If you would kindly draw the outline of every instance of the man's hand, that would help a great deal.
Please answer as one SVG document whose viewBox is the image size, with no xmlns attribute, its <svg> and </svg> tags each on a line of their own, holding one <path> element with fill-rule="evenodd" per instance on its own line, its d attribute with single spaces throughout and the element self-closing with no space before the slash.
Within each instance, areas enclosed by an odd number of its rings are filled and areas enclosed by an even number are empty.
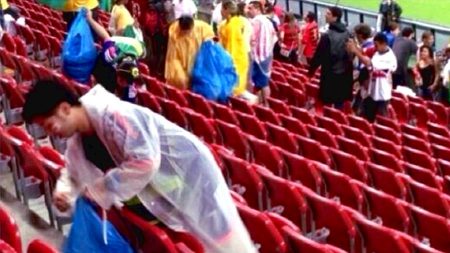
<svg viewBox="0 0 450 253">
<path fill-rule="evenodd" d="M 53 202 L 55 206 L 59 211 L 64 212 L 65 212 L 70 209 L 71 205 L 70 204 L 70 198 L 68 194 L 63 192 L 57 192 L 55 191 L 53 195 Z"/>
</svg>

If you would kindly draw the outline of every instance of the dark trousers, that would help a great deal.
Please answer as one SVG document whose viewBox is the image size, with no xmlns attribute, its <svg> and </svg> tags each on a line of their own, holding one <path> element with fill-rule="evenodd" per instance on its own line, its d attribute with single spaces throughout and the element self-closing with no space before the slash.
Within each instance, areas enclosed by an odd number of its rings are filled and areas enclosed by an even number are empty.
<svg viewBox="0 0 450 253">
<path fill-rule="evenodd" d="M 370 122 L 374 122 L 377 115 L 386 116 L 388 116 L 388 109 L 389 101 L 374 101 L 370 96 L 363 101 L 363 114 L 366 119 Z"/>
</svg>

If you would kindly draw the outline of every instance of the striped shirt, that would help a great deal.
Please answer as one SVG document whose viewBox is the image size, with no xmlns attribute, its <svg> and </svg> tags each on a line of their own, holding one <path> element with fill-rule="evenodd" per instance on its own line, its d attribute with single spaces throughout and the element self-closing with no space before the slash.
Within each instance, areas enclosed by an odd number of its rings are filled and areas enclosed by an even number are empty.
<svg viewBox="0 0 450 253">
<path fill-rule="evenodd" d="M 251 20 L 252 25 L 253 29 L 253 32 L 251 40 L 251 48 L 253 60 L 259 63 L 264 61 L 269 58 L 273 56 L 273 49 L 277 39 L 276 32 L 272 23 L 266 16 L 262 15 L 258 15 Z"/>
</svg>

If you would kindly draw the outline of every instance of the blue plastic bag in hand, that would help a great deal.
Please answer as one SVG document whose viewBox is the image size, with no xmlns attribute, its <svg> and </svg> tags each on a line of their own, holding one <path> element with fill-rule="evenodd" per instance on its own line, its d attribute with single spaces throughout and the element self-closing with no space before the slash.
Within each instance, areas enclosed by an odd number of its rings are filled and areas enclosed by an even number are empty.
<svg viewBox="0 0 450 253">
<path fill-rule="evenodd" d="M 203 43 L 196 57 L 191 77 L 191 84 L 192 90 L 208 99 L 221 102 L 225 102 L 232 93 L 233 89 L 237 82 L 237 74 L 231 57 L 222 46 L 210 40 Z"/>
<path fill-rule="evenodd" d="M 125 253 L 133 253 L 134 251 L 126 240 L 122 237 L 111 223 L 107 221 L 102 221 L 95 211 L 93 206 L 89 201 L 82 197 L 81 197 L 76 201 L 75 212 L 73 218 L 73 223 L 68 237 L 64 245 L 64 253 L 114 253 L 118 252 Z M 103 227 L 104 226 L 103 222 L 106 222 L 106 243 L 105 241 Z"/>
<path fill-rule="evenodd" d="M 86 83 L 90 80 L 90 76 L 95 64 L 97 56 L 97 52 L 94 41 L 91 29 L 86 16 L 87 9 L 82 8 L 75 19 L 69 31 L 63 46 L 62 58 L 63 66 L 63 72 L 69 77 L 82 83 Z"/>
</svg>

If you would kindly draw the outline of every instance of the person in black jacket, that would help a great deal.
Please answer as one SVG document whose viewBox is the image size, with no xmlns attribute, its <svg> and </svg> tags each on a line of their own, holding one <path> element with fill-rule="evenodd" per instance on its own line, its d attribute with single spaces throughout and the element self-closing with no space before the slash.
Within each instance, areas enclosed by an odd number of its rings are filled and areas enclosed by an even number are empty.
<svg viewBox="0 0 450 253">
<path fill-rule="evenodd" d="M 327 32 L 323 34 L 319 42 L 318 47 L 311 61 L 309 71 L 309 76 L 313 76 L 317 68 L 321 65 L 321 74 L 320 81 L 319 98 L 324 104 L 333 105 L 335 108 L 342 109 L 345 101 L 351 101 L 352 97 L 353 71 L 353 65 L 352 61 L 353 57 L 346 49 L 346 43 L 352 37 L 342 22 L 341 23 L 342 11 L 339 7 L 330 7 L 326 12 L 325 18 L 330 27 Z"/>
<path fill-rule="evenodd" d="M 401 15 L 402 13 L 402 9 L 398 3 L 394 0 L 384 0 L 380 3 L 379 12 L 378 23 L 377 25 L 378 31 L 389 31 L 390 25 L 393 21 L 394 22 L 398 23 Z"/>
</svg>

